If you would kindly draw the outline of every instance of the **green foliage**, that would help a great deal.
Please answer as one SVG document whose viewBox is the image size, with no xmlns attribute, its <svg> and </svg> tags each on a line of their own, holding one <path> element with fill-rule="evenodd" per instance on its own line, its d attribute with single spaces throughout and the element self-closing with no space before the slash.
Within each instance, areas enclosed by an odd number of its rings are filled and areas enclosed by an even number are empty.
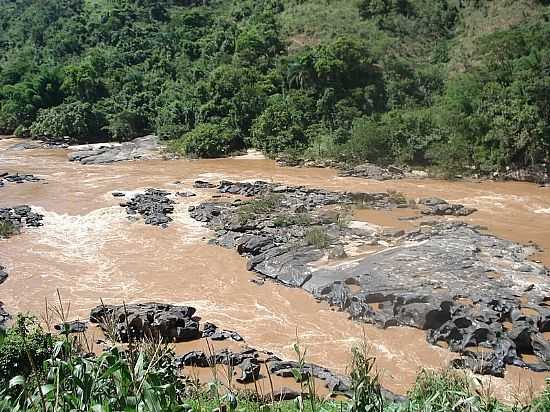
<svg viewBox="0 0 550 412">
<path fill-rule="evenodd" d="M 238 214 L 239 220 L 241 224 L 245 224 L 260 215 L 269 213 L 277 209 L 280 204 L 281 200 L 281 195 L 270 193 L 271 194 L 264 195 L 248 201 L 238 207 Z"/>
<path fill-rule="evenodd" d="M 325 231 L 322 227 L 314 227 L 306 231 L 305 236 L 305 240 L 308 245 L 312 245 L 319 249 L 323 249 L 327 248 L 330 244 L 332 239 Z"/>
<path fill-rule="evenodd" d="M 328 0 L 321 5 L 315 0 L 180 1 L 22 0 L 0 4 L 0 133 L 24 134 L 29 127 L 34 135 L 65 136 L 81 141 L 109 138 L 122 141 L 152 132 L 170 141 L 169 148 L 193 156 L 221 156 L 246 147 L 255 147 L 273 156 L 283 153 L 298 157 L 323 158 L 353 162 L 400 163 L 431 167 L 450 175 L 466 172 L 489 174 L 510 167 L 523 167 L 550 160 L 550 24 L 545 0 L 494 1 L 424 0 Z"/>
<path fill-rule="evenodd" d="M 172 150 L 184 154 L 191 156 L 209 158 L 226 156 L 239 147 L 236 145 L 237 135 L 231 128 L 226 125 L 221 124 L 201 123 L 191 131 L 187 133 L 180 139 L 172 143 Z"/>
<path fill-rule="evenodd" d="M 18 229 L 14 224 L 7 220 L 0 220 L 0 239 L 5 238 L 7 238 L 17 233 L 18 233 Z"/>
<path fill-rule="evenodd" d="M 41 368 L 43 362 L 51 356 L 54 342 L 54 338 L 49 334 L 44 332 L 32 317 L 20 315 L 16 320 L 15 325 L 6 331 L 0 331 L 0 388 L 7 388 L 10 380 L 18 375 L 28 377 L 33 372 L 33 368 Z M 34 366 L 30 363 L 32 358 Z"/>
<path fill-rule="evenodd" d="M 71 103 L 63 103 L 61 105 L 39 111 L 38 116 L 31 126 L 30 131 L 32 136 L 38 136 L 61 137 L 67 136 L 75 140 L 98 137 L 101 133 L 100 127 L 102 123 L 100 114 L 98 114 L 90 103 L 82 103 L 78 101 Z"/>
<path fill-rule="evenodd" d="M 312 220 L 310 215 L 306 213 L 297 213 L 293 214 L 284 214 L 278 216 L 273 219 L 273 224 L 277 227 L 286 227 L 296 225 L 302 226 L 306 226 L 310 225 Z"/>
<path fill-rule="evenodd" d="M 378 375 L 375 371 L 375 359 L 368 355 L 368 348 L 364 343 L 363 345 L 352 349 L 352 358 L 350 378 L 351 378 L 351 390 L 353 394 L 350 404 L 349 410 L 352 412 L 361 412 L 365 411 L 380 412 L 384 412 L 384 400 L 382 396 L 381 387 L 379 380 Z"/>
</svg>

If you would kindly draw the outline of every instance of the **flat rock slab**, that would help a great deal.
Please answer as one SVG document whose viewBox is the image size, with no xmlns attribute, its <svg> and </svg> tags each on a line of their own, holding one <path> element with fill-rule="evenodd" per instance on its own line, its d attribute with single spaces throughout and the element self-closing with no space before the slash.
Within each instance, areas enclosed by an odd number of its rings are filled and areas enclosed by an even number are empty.
<svg viewBox="0 0 550 412">
<path fill-rule="evenodd" d="M 249 202 L 205 203 L 189 208 L 190 216 L 216 230 L 213 243 L 230 248 L 248 258 L 248 269 L 265 278 L 270 278 L 291 287 L 300 287 L 343 311 L 347 311 L 352 319 L 376 324 L 381 327 L 405 325 L 427 330 L 427 340 L 435 345 L 445 341 L 450 350 L 464 354 L 463 362 L 455 362 L 454 366 L 469 368 L 477 372 L 501 376 L 506 365 L 511 364 L 539 371 L 550 371 L 550 344 L 544 334 L 550 331 L 550 270 L 528 259 L 536 249 L 480 232 L 476 227 L 459 222 L 422 222 L 418 229 L 398 234 L 356 229 L 341 224 L 340 219 L 327 219 L 323 209 L 360 203 L 363 207 L 390 209 L 403 206 L 407 201 L 398 196 L 385 193 L 341 193 L 261 182 L 249 183 L 221 182 L 218 186 L 219 192 L 256 198 Z M 452 205 L 439 198 L 427 198 L 420 201 L 422 214 L 464 216 L 475 211 L 460 205 Z M 362 257 L 345 255 L 345 245 L 382 247 L 380 251 Z M 522 355 L 535 355 L 538 361 L 529 363 L 524 361 Z M 339 249 L 338 260 L 330 259 Z"/>
<path fill-rule="evenodd" d="M 131 141 L 122 143 L 109 143 L 89 145 L 74 146 L 68 147 L 72 151 L 69 155 L 69 161 L 77 161 L 83 164 L 106 164 L 116 162 L 143 159 L 160 159 L 162 147 L 157 137 L 153 135 L 150 135 L 138 138 Z"/>
</svg>

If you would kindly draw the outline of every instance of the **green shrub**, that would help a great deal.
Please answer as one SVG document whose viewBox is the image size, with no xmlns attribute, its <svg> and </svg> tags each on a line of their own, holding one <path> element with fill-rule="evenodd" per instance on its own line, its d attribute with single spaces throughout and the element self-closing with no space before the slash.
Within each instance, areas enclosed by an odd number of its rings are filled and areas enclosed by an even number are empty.
<svg viewBox="0 0 550 412">
<path fill-rule="evenodd" d="M 33 360 L 35 367 L 42 371 L 43 362 L 51 356 L 54 343 L 53 337 L 48 333 L 44 332 L 34 318 L 21 315 L 16 318 L 14 327 L 10 328 L 6 331 L 0 330 L 0 387 L 7 387 L 9 380 L 18 375 L 29 376 L 33 371 L 33 366 L 30 361 L 30 356 Z"/>
<path fill-rule="evenodd" d="M 36 137 L 45 136 L 56 138 L 68 136 L 74 141 L 90 139 L 94 139 L 98 137 L 102 134 L 101 128 L 103 124 L 102 118 L 94 109 L 90 103 L 77 102 L 67 103 L 51 108 L 40 110 L 36 119 L 31 126 L 30 130 L 32 136 Z"/>
<path fill-rule="evenodd" d="M 273 224 L 278 227 L 286 227 L 295 225 L 304 226 L 311 224 L 311 216 L 306 213 L 286 214 L 279 215 L 273 220 Z"/>
<path fill-rule="evenodd" d="M 195 157 L 212 158 L 226 156 L 240 147 L 238 136 L 236 132 L 222 124 L 203 123 L 198 125 L 191 131 L 187 133 L 180 139 L 171 142 L 169 147 L 175 152 Z"/>
<path fill-rule="evenodd" d="M 331 241 L 330 237 L 322 227 L 315 227 L 308 230 L 305 234 L 305 240 L 308 245 L 312 245 L 319 249 L 325 249 L 330 245 Z"/>
<path fill-rule="evenodd" d="M 144 119 L 138 114 L 128 111 L 122 111 L 124 112 L 114 114 L 109 116 L 107 124 L 104 129 L 108 131 L 111 136 L 116 140 L 121 141 L 127 141 L 142 136 L 145 131 Z"/>
<path fill-rule="evenodd" d="M 245 224 L 250 221 L 254 219 L 258 216 L 264 214 L 274 211 L 280 204 L 282 196 L 278 194 L 269 193 L 271 194 L 264 195 L 246 202 L 238 208 L 238 214 L 239 220 L 241 224 Z"/>
<path fill-rule="evenodd" d="M 7 238 L 19 232 L 18 228 L 12 223 L 10 221 L 4 220 L 0 220 L 0 239 L 3 238 Z"/>
</svg>

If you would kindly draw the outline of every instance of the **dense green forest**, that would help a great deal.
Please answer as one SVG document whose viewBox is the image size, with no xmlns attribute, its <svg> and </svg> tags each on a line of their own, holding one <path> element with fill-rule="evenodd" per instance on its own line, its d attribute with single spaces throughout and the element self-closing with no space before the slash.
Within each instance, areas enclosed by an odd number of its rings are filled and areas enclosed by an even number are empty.
<svg viewBox="0 0 550 412">
<path fill-rule="evenodd" d="M 169 141 L 172 149 L 192 156 L 215 157 L 252 146 L 267 153 L 349 161 L 425 165 L 456 171 L 467 169 L 485 173 L 550 161 L 550 0 L 40 0 L 0 0 L 0 133 L 53 137 L 70 136 L 74 141 L 125 140 L 152 132 Z"/>
</svg>

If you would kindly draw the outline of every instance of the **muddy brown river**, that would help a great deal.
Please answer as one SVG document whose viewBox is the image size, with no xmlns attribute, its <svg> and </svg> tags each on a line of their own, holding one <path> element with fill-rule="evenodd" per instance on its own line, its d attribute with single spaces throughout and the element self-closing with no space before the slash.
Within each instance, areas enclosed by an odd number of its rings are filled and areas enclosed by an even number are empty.
<svg viewBox="0 0 550 412">
<path fill-rule="evenodd" d="M 346 314 L 331 310 L 327 305 L 318 303 L 305 291 L 267 282 L 262 287 L 250 282 L 254 275 L 246 270 L 245 260 L 235 252 L 207 244 L 210 234 L 203 226 L 189 217 L 187 207 L 211 198 L 214 191 L 192 190 L 194 180 L 261 180 L 347 191 L 399 191 L 409 198 L 435 196 L 476 208 L 478 212 L 462 220 L 486 226 L 490 232 L 521 243 L 534 242 L 545 250 L 532 258 L 550 265 L 550 189 L 526 183 L 454 182 L 431 180 L 402 180 L 381 182 L 355 178 L 341 178 L 331 169 L 281 168 L 269 160 L 245 158 L 191 161 L 187 160 L 125 162 L 108 165 L 84 165 L 67 162 L 67 151 L 62 149 L 9 150 L 18 140 L 4 139 L 0 141 L 0 171 L 31 173 L 47 180 L 38 183 L 8 184 L 0 189 L 0 207 L 28 204 L 44 215 L 44 227 L 24 230 L 22 234 L 0 242 L 0 263 L 8 268 L 9 278 L 0 288 L 0 299 L 12 314 L 19 311 L 44 312 L 45 299 L 54 300 L 58 288 L 64 300 L 71 303 L 71 317 L 87 318 L 91 308 L 103 301 L 109 303 L 157 301 L 195 306 L 203 319 L 238 331 L 252 347 L 273 351 L 285 358 L 294 358 L 292 346 L 298 336 L 309 360 L 345 373 L 351 347 L 366 336 L 386 388 L 404 394 L 421 368 L 443 368 L 454 355 L 445 349 L 428 345 L 424 331 L 408 328 L 390 328 L 385 330 L 349 321 Z M 178 199 L 172 223 L 166 230 L 129 221 L 112 191 L 137 192 L 149 187 L 177 191 L 194 191 L 197 197 Z M 482 378 L 499 397 L 509 401 L 542 388 L 546 375 L 508 366 L 505 378 Z M 399 221 L 400 212 L 361 211 L 355 218 L 384 226 L 409 228 L 415 223 Z"/>
</svg>

